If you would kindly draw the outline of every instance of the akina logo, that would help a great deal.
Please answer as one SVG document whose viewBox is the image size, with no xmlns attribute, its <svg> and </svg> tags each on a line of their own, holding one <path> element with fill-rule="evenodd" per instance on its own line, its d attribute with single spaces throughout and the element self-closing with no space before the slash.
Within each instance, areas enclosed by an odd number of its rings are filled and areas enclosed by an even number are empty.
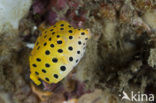
<svg viewBox="0 0 156 103">
<path fill-rule="evenodd" d="M 134 93 L 133 91 L 130 92 L 130 96 L 129 97 L 125 91 L 123 91 L 121 96 L 121 94 L 118 95 L 121 97 L 121 101 L 125 100 L 132 101 L 136 101 L 134 102 L 140 101 L 141 102 L 146 101 L 150 101 L 151 102 L 152 101 L 153 103 L 154 99 L 154 94 L 143 94 L 139 92 L 138 93 Z"/>
</svg>

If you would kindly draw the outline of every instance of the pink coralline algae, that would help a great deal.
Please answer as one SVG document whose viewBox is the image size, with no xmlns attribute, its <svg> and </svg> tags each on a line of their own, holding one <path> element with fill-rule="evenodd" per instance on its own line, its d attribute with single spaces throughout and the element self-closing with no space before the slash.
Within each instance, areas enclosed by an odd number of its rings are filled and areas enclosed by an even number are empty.
<svg viewBox="0 0 156 103">
<path fill-rule="evenodd" d="M 64 99 L 65 97 L 67 101 L 68 100 L 74 98 L 78 98 L 84 94 L 87 93 L 91 92 L 89 90 L 85 90 L 86 87 L 84 83 L 77 80 L 70 80 L 64 83 L 61 83 L 61 82 L 57 84 L 48 84 L 44 82 L 43 81 L 44 89 L 45 90 L 51 91 L 51 92 L 60 94 L 60 93 L 64 95 Z"/>
<path fill-rule="evenodd" d="M 50 5 L 48 6 L 53 7 L 58 10 L 61 10 L 67 7 L 67 4 L 68 0 L 51 0 L 50 3 Z"/>
<path fill-rule="evenodd" d="M 42 0 L 35 0 L 32 6 L 33 14 L 38 14 L 43 15 L 45 13 L 46 9 L 47 2 L 45 2 Z"/>
<path fill-rule="evenodd" d="M 58 20 L 65 20 L 72 24 L 75 27 L 83 27 L 84 21 L 85 23 L 87 11 L 86 10 L 82 10 L 82 8 L 86 5 L 82 4 L 79 0 L 47 0 L 49 1 L 41 0 L 35 0 L 32 6 L 32 10 L 33 14 L 34 15 L 38 14 L 44 23 L 45 20 L 47 24 L 51 25 L 55 24 Z"/>
<path fill-rule="evenodd" d="M 51 10 L 48 14 L 47 18 L 46 18 L 48 22 L 50 25 L 54 25 L 56 22 L 57 15 L 56 12 L 55 12 Z"/>
</svg>

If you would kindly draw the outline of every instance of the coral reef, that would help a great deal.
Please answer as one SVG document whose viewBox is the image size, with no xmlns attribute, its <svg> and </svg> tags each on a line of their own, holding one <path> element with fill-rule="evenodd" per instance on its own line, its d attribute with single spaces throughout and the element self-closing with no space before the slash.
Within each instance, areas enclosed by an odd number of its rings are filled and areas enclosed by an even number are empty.
<svg viewBox="0 0 156 103">
<path fill-rule="evenodd" d="M 2 11 L 0 11 L 0 22 L 2 20 L 0 27 L 0 92 L 0 102 L 9 103 L 10 101 L 16 103 L 66 103 L 70 102 L 79 103 L 120 103 L 122 98 L 118 95 L 125 91 L 130 96 L 131 90 L 135 93 L 156 94 L 156 82 L 155 84 L 156 76 L 155 62 L 156 54 L 156 18 L 156 4 L 155 0 L 35 0 L 31 3 L 29 0 L 24 2 L 18 0 L 12 1 L 15 3 L 0 0 L 0 8 L 9 8 Z M 72 24 L 74 27 L 89 28 L 94 35 L 88 42 L 85 55 L 80 62 L 66 78 L 57 84 L 47 84 L 44 82 L 38 87 L 41 92 L 33 91 L 30 85 L 31 81 L 29 78 L 29 66 L 28 59 L 31 49 L 25 46 L 36 41 L 36 39 L 40 34 L 43 29 L 55 23 L 60 20 L 65 20 Z M 42 91 L 50 91 L 52 94 L 43 102 L 39 96 Z M 18 5 L 16 9 L 11 9 L 9 7 L 13 8 L 14 5 L 8 6 L 9 3 Z M 14 15 L 13 10 L 17 10 L 19 15 Z M 125 103 L 129 103 L 130 101 L 123 100 Z M 30 6 L 31 4 L 31 10 L 28 12 Z M 10 14 L 11 15 L 6 17 L 6 14 Z M 20 19 L 26 15 L 26 18 Z"/>
</svg>

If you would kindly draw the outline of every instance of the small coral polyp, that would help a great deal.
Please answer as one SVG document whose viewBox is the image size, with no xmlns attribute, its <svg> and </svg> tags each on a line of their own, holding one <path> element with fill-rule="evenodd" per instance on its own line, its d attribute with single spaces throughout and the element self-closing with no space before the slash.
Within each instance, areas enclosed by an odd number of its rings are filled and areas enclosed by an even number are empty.
<svg viewBox="0 0 156 103">
<path fill-rule="evenodd" d="M 50 27 L 42 32 L 41 36 L 38 37 L 34 48 L 31 53 L 29 58 L 30 64 L 30 73 L 31 71 L 30 77 L 35 84 L 40 85 L 41 83 L 40 79 L 48 83 L 49 84 L 53 83 L 57 83 L 63 79 L 79 62 L 82 57 L 83 57 L 88 39 L 89 38 L 91 37 L 90 32 L 89 33 L 88 29 L 76 29 L 69 24 L 68 22 L 64 21 L 59 21 L 54 25 Z"/>
</svg>

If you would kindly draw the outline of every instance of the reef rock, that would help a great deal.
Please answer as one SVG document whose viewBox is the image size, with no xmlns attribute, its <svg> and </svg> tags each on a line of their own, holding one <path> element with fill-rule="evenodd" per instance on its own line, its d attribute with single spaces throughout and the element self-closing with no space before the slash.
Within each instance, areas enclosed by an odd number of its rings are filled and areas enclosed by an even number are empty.
<svg viewBox="0 0 156 103">
<path fill-rule="evenodd" d="M 27 14 L 31 5 L 31 2 L 33 1 L 29 0 L 0 0 L 0 33 L 1 33 L 12 30 L 17 30 L 18 28 L 19 22 L 23 16 L 24 17 Z"/>
<path fill-rule="evenodd" d="M 150 51 L 150 55 L 148 60 L 148 64 L 151 66 L 156 68 L 156 49 L 151 49 Z"/>
</svg>

